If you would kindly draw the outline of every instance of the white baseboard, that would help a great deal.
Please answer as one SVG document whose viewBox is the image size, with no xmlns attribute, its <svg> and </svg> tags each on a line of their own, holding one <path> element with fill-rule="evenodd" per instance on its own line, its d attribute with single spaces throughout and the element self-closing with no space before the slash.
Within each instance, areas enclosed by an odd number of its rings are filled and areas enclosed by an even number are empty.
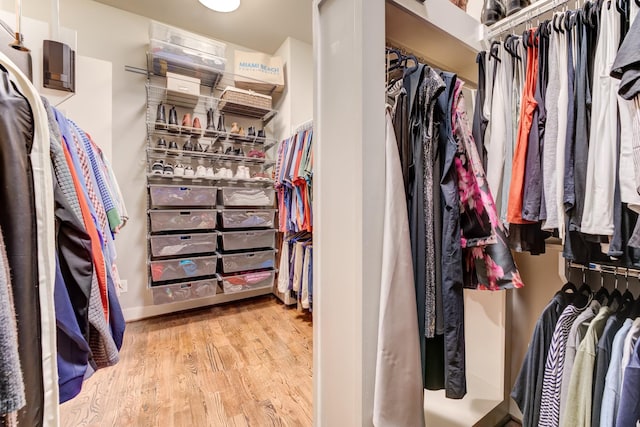
<svg viewBox="0 0 640 427">
<path fill-rule="evenodd" d="M 272 288 L 263 288 L 249 291 L 230 294 L 219 294 L 211 297 L 158 305 L 140 306 L 127 308 L 123 309 L 123 314 L 126 322 L 131 322 L 148 318 L 177 312 L 197 308 L 205 307 L 222 303 L 229 302 L 272 293 Z"/>
</svg>

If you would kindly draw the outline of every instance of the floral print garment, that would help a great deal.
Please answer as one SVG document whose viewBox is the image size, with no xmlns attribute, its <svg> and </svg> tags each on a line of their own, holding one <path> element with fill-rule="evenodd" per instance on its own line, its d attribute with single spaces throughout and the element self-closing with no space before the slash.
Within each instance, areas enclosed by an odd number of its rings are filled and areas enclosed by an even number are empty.
<svg viewBox="0 0 640 427">
<path fill-rule="evenodd" d="M 458 80 L 455 90 L 452 113 L 452 127 L 457 146 L 455 165 L 458 181 L 458 190 L 460 197 L 461 242 L 464 253 L 463 257 L 465 265 L 464 283 L 466 288 L 497 290 L 523 287 L 524 285 L 509 248 L 505 230 L 498 216 L 495 204 L 487 182 L 484 170 L 468 122 L 464 98 L 462 94 L 462 82 Z"/>
</svg>

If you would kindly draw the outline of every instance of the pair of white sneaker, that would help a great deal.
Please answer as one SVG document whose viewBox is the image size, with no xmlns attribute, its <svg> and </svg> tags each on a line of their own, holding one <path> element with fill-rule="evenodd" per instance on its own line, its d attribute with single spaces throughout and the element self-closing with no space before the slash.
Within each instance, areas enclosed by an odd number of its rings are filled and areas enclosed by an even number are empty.
<svg viewBox="0 0 640 427">
<path fill-rule="evenodd" d="M 215 176 L 214 172 L 212 167 L 206 167 L 202 165 L 198 165 L 196 169 L 196 173 L 195 176 L 197 177 L 201 177 L 214 178 Z"/>
<path fill-rule="evenodd" d="M 177 164 L 174 169 L 174 176 L 182 177 L 180 176 L 188 177 L 192 177 L 196 174 L 195 173 L 191 166 L 187 165 L 186 167 L 181 164 Z"/>
<path fill-rule="evenodd" d="M 240 164 L 237 168 L 235 178 L 240 179 L 251 179 L 249 167 L 241 165 Z"/>
<path fill-rule="evenodd" d="M 215 178 L 225 179 L 229 179 L 233 178 L 233 173 L 231 169 L 228 169 L 223 167 L 219 169 L 217 173 L 213 174 Z"/>
</svg>

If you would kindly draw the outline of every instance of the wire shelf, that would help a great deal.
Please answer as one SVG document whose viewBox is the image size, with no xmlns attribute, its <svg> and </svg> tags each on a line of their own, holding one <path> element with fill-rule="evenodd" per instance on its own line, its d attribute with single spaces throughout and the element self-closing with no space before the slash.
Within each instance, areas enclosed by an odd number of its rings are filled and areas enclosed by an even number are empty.
<svg viewBox="0 0 640 427">
<path fill-rule="evenodd" d="M 208 160 L 214 163 L 229 162 L 250 165 L 260 165 L 265 169 L 275 166 L 275 160 L 234 155 L 213 153 L 188 151 L 160 148 L 149 146 L 147 148 L 147 152 L 150 158 L 157 159 L 169 158 L 180 159 L 196 159 Z"/>
<path fill-rule="evenodd" d="M 218 177 L 186 176 L 171 176 L 148 173 L 147 176 L 149 183 L 161 182 L 162 183 L 172 182 L 179 183 L 192 183 L 204 185 L 211 185 L 211 183 L 217 183 L 232 184 L 236 183 L 251 184 L 257 186 L 267 186 L 271 187 L 275 184 L 273 179 L 259 178 L 251 178 L 247 179 L 243 178 L 222 178 Z"/>
<path fill-rule="evenodd" d="M 259 109 L 254 106 L 237 103 L 232 103 L 217 97 L 204 95 L 194 96 L 184 102 L 171 98 L 171 104 L 168 100 L 169 96 L 165 87 L 158 86 L 147 83 L 147 89 L 148 105 L 149 115 L 161 103 L 187 108 L 195 113 L 205 115 L 209 109 L 221 111 L 229 115 L 256 119 L 260 119 L 265 124 L 275 117 L 277 110 L 271 109 Z"/>
<path fill-rule="evenodd" d="M 185 139 L 193 137 L 201 141 L 213 143 L 219 142 L 233 144 L 234 143 L 251 146 L 267 151 L 279 142 L 272 138 L 260 138 L 256 136 L 242 136 L 228 132 L 208 131 L 196 128 L 179 126 L 177 132 L 171 132 L 168 130 L 156 129 L 156 122 L 147 122 L 147 128 L 148 134 L 168 138 L 178 138 Z"/>
</svg>

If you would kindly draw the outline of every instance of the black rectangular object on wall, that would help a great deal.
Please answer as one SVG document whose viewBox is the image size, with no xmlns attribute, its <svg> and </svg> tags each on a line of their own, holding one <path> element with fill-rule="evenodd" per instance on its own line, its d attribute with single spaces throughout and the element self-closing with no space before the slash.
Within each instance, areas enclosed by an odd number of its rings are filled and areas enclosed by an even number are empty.
<svg viewBox="0 0 640 427">
<path fill-rule="evenodd" d="M 43 86 L 46 88 L 70 92 L 75 92 L 75 52 L 67 45 L 60 42 L 49 40 L 44 40 L 43 45 Z"/>
</svg>

